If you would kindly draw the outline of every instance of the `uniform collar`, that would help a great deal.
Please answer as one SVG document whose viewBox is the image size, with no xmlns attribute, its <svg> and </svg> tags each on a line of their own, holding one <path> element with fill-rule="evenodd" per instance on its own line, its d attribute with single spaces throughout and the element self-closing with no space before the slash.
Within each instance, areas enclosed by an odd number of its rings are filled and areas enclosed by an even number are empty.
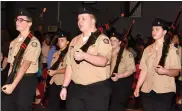
<svg viewBox="0 0 182 111">
<path fill-rule="evenodd" d="M 21 37 L 19 34 L 17 38 L 16 37 L 16 42 L 20 42 L 21 44 L 25 39 L 27 37 Z"/>
<path fill-rule="evenodd" d="M 158 49 L 156 49 L 156 45 L 155 41 L 152 45 L 152 48 L 151 46 L 152 50 L 156 51 L 161 50 L 162 50 L 162 46 L 163 48 L 162 44 Z"/>
</svg>

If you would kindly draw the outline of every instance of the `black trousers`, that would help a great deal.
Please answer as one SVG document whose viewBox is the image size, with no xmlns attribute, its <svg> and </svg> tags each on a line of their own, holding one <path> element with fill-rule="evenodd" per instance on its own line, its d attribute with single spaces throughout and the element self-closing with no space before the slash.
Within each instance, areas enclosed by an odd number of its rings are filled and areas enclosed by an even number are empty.
<svg viewBox="0 0 182 111">
<path fill-rule="evenodd" d="M 99 82 L 84 86 L 85 85 L 79 85 L 72 82 L 71 83 L 68 89 L 68 94 L 66 104 L 67 102 L 66 107 L 67 111 L 108 111 L 109 99 L 111 93 L 111 89 L 110 82 L 109 80 L 104 80 L 106 81 Z"/>
<path fill-rule="evenodd" d="M 6 68 L 2 71 L 1 72 L 1 85 L 2 87 L 5 83 L 7 79 L 8 75 L 9 67 L 11 65 L 7 64 Z"/>
<path fill-rule="evenodd" d="M 132 95 L 132 90 L 133 76 L 131 75 L 130 77 L 119 79 L 119 80 L 115 82 L 111 80 L 112 82 L 112 92 L 110 102 L 109 111 L 125 111 L 125 108 L 127 104 L 129 96 Z"/>
<path fill-rule="evenodd" d="M 48 107 L 49 111 L 63 111 L 64 110 L 66 105 L 66 101 L 61 100 L 60 96 L 61 86 L 62 85 L 57 85 L 54 83 L 50 86 L 49 91 L 50 89 L 49 93 L 48 102 Z"/>
<path fill-rule="evenodd" d="M 36 89 L 36 85 L 37 81 L 36 76 L 24 76 L 16 87 L 11 95 L 7 95 L 3 93 L 2 94 L 2 104 L 1 102 L 2 111 L 32 111 L 32 104 Z"/>
<path fill-rule="evenodd" d="M 176 92 L 178 96 L 179 95 L 182 99 L 182 81 L 177 80 L 176 83 L 177 88 L 176 86 L 177 90 Z"/>
<path fill-rule="evenodd" d="M 174 96 L 174 92 L 173 92 L 158 94 L 153 91 L 149 92 L 151 93 L 141 93 L 142 98 L 142 102 L 144 110 L 145 111 L 172 111 L 172 100 Z"/>
</svg>

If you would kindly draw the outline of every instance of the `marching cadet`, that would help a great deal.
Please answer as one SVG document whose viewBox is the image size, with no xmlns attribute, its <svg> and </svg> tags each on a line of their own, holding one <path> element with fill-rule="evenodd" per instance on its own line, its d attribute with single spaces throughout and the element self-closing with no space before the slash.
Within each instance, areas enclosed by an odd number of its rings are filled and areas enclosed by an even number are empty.
<svg viewBox="0 0 182 111">
<path fill-rule="evenodd" d="M 111 96 L 110 105 L 109 111 L 125 111 L 125 106 L 129 97 L 132 93 L 133 74 L 135 71 L 135 65 L 134 58 L 131 52 L 125 47 L 121 47 L 123 44 L 123 40 L 122 42 L 123 35 L 120 34 L 116 32 L 112 32 L 109 37 L 110 37 L 110 39 L 112 47 L 112 51 L 111 68 L 111 73 L 114 75 L 111 77 L 112 83 L 112 92 Z"/>
<path fill-rule="evenodd" d="M 176 103 L 179 104 L 177 105 L 182 104 L 182 71 L 180 71 L 180 73 L 178 77 L 176 79 L 176 85 L 177 85 L 176 89 L 177 89 L 176 91 L 177 95 L 176 93 L 177 98 L 176 96 Z M 181 64 L 182 62 L 182 53 L 181 55 L 182 51 L 181 53 L 182 50 L 180 44 L 179 38 L 178 35 L 174 35 L 172 40 L 172 44 L 177 48 L 178 48 L 178 53 L 180 54 L 178 54 L 180 58 Z"/>
<path fill-rule="evenodd" d="M 91 35 L 98 31 L 96 27 L 96 12 L 93 8 L 89 7 L 84 7 L 79 9 L 78 16 L 78 26 L 80 30 L 82 33 L 74 38 L 73 39 L 70 44 L 66 61 L 66 66 L 67 64 L 66 71 L 64 81 L 60 95 L 61 99 L 65 100 L 65 98 L 67 102 L 66 107 L 67 111 L 108 111 L 110 92 L 111 94 L 111 89 L 109 80 L 110 74 L 110 65 L 111 53 L 112 49 L 109 38 L 105 35 L 102 32 L 101 34 L 96 36 Z M 85 52 L 80 49 L 84 46 L 89 46 L 87 51 Z M 95 40 L 94 44 L 89 45 L 91 44 L 89 43 L 93 43 L 93 39 Z M 68 94 L 67 93 L 67 88 L 69 85 Z"/>
<path fill-rule="evenodd" d="M 40 42 L 38 40 L 35 36 L 30 36 L 32 37 L 24 52 L 17 68 L 17 73 L 16 71 L 15 77 L 12 83 L 8 84 L 6 84 L 2 87 L 2 91 L 6 94 L 9 95 L 3 100 L 2 101 L 2 111 L 31 111 L 32 104 L 34 95 L 36 90 L 36 86 L 37 80 L 35 75 L 38 70 L 38 62 L 41 50 Z M 28 12 L 24 9 L 20 9 L 17 16 L 16 17 L 15 21 L 16 25 L 16 30 L 20 32 L 20 33 L 17 38 L 13 40 L 10 44 L 8 57 L 8 61 L 10 64 L 9 75 L 12 70 L 14 60 L 15 60 L 14 56 L 16 56 L 22 46 L 26 47 L 25 42 L 30 35 L 30 28 L 32 25 L 32 18 Z"/>
<path fill-rule="evenodd" d="M 57 38 L 53 39 L 53 43 L 58 45 L 57 50 L 54 54 L 53 57 L 51 64 L 51 68 L 48 71 L 49 76 L 51 76 L 52 77 L 49 83 L 50 83 L 49 93 L 48 102 L 48 109 L 51 111 L 61 111 L 61 109 L 65 108 L 65 101 L 61 100 L 60 100 L 59 96 L 63 82 L 64 78 L 65 68 L 66 67 L 65 60 L 66 57 L 65 57 L 68 50 L 68 43 L 69 45 L 68 37 L 68 33 L 64 31 L 58 31 L 55 37 Z"/>
<path fill-rule="evenodd" d="M 178 49 L 176 48 L 172 45 L 170 45 L 168 55 L 167 53 L 167 58 L 166 58 L 164 67 L 158 65 L 161 58 L 162 52 L 163 47 L 164 37 L 168 30 L 168 27 L 167 22 L 159 18 L 155 18 L 152 24 L 152 36 L 155 41 L 153 44 L 144 49 L 143 55 L 139 66 L 141 70 L 135 91 L 134 90 L 134 94 L 137 98 L 139 95 L 140 87 L 142 92 L 141 94 L 142 96 L 142 100 L 144 111 L 171 111 L 172 106 L 172 100 L 174 95 L 176 91 L 175 78 L 175 76 L 178 76 L 181 66 L 180 59 L 178 55 Z"/>
</svg>

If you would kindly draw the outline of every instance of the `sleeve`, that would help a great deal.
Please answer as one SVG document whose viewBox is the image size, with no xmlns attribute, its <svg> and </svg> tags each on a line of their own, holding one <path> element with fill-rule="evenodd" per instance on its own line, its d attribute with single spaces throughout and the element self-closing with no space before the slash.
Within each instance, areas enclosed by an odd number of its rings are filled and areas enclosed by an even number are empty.
<svg viewBox="0 0 182 111">
<path fill-rule="evenodd" d="M 41 49 L 40 42 L 38 40 L 34 40 L 30 42 L 25 52 L 24 51 L 23 60 L 26 60 L 31 61 L 35 63 L 38 61 L 41 51 Z"/>
<path fill-rule="evenodd" d="M 180 45 L 178 51 L 179 49 L 179 57 L 182 65 L 182 52 L 181 51 L 182 49 Z"/>
<path fill-rule="evenodd" d="M 65 60 L 66 58 L 65 63 L 68 67 L 69 66 L 71 65 L 71 50 L 73 46 L 72 45 L 73 40 L 72 40 L 69 46 L 68 51 L 66 55 L 66 56 Z"/>
<path fill-rule="evenodd" d="M 130 52 L 126 55 L 127 57 L 126 58 L 126 62 L 127 72 L 128 72 L 132 73 L 136 71 L 135 62 L 134 61 L 134 57 L 132 53 Z"/>
<path fill-rule="evenodd" d="M 54 45 L 49 51 L 48 53 L 47 62 L 47 68 L 49 69 L 51 65 L 51 62 L 53 57 L 53 53 L 56 52 L 56 49 Z"/>
<path fill-rule="evenodd" d="M 54 52 L 50 65 L 51 68 L 53 65 L 57 60 L 55 60 L 56 54 L 58 52 Z"/>
<path fill-rule="evenodd" d="M 171 48 L 170 52 L 169 56 L 170 54 L 170 62 L 171 60 L 170 64 L 170 68 L 173 69 L 181 69 L 181 63 L 179 55 L 179 50 L 175 48 L 176 49 Z"/>
<path fill-rule="evenodd" d="M 98 51 L 98 55 L 106 57 L 110 60 L 111 58 L 112 48 L 109 38 L 105 37 L 101 39 L 100 40 L 98 44 L 98 48 L 97 53 Z"/>
<path fill-rule="evenodd" d="M 9 46 L 8 57 L 8 58 L 7 62 L 10 63 L 11 63 L 12 55 L 12 41 Z"/>
<path fill-rule="evenodd" d="M 66 68 L 66 59 L 68 54 L 66 54 L 63 60 L 62 66 L 60 63 L 59 68 L 60 69 Z"/>
<path fill-rule="evenodd" d="M 145 49 L 142 56 L 139 67 L 139 69 L 144 70 L 142 71 L 147 72 L 147 66 L 146 62 L 147 54 L 147 50 Z"/>
</svg>

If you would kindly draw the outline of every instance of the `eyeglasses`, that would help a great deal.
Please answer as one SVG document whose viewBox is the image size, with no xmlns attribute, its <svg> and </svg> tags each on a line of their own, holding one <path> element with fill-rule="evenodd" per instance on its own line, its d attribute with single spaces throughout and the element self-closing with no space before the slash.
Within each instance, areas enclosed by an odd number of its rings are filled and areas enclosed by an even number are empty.
<svg viewBox="0 0 182 111">
<path fill-rule="evenodd" d="M 30 22 L 32 21 L 25 20 L 21 18 L 13 20 L 16 22 L 17 22 L 17 21 L 21 23 L 21 22 L 26 21 L 26 22 Z"/>
</svg>

